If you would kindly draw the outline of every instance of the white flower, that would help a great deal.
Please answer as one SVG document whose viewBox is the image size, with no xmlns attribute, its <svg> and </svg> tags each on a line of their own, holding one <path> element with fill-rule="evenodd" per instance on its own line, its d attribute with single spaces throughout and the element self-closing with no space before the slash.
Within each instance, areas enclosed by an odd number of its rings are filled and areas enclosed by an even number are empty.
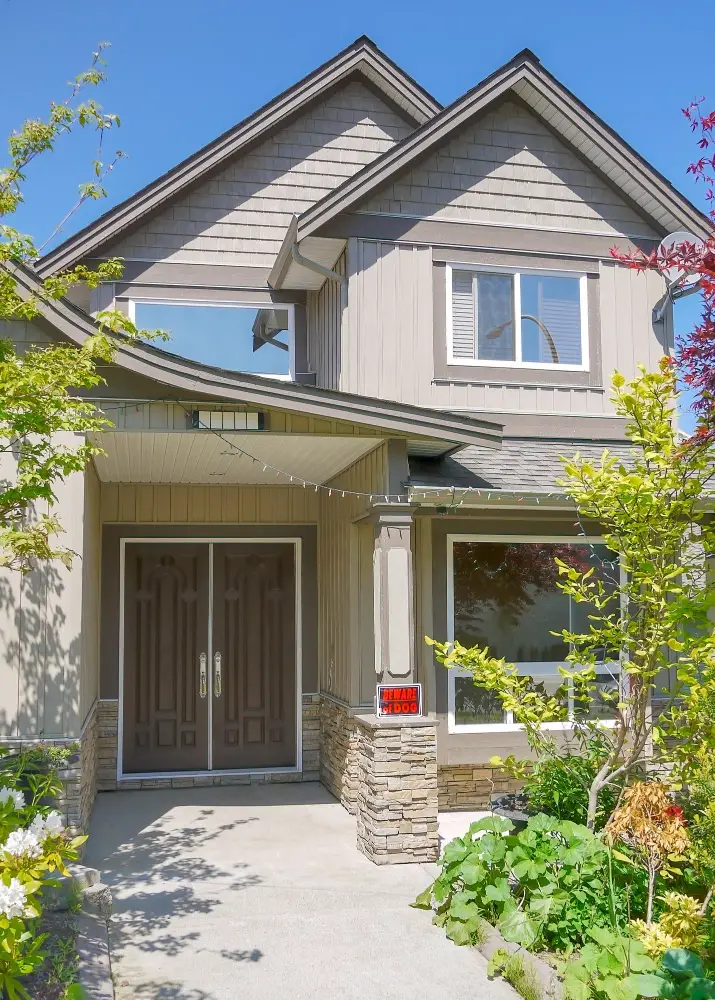
<svg viewBox="0 0 715 1000">
<path fill-rule="evenodd" d="M 37 835 L 31 830 L 26 830 L 22 829 L 11 832 L 2 848 L 5 852 L 15 856 L 20 856 L 37 857 L 41 855 L 42 851 Z"/>
<path fill-rule="evenodd" d="M 63 833 L 64 829 L 64 825 L 62 817 L 60 813 L 56 811 L 51 811 L 45 819 L 45 828 L 50 836 L 56 837 Z"/>
<path fill-rule="evenodd" d="M 5 916 L 9 919 L 23 915 L 27 899 L 26 893 L 24 888 L 20 881 L 16 878 L 12 878 L 8 886 L 0 880 L 0 914 Z"/>
<path fill-rule="evenodd" d="M 47 817 L 43 817 L 39 814 L 35 816 L 29 828 L 29 829 L 41 843 L 49 837 L 56 837 L 61 835 L 64 829 L 64 825 L 60 813 L 56 811 L 51 811 Z"/>
<path fill-rule="evenodd" d="M 0 804 L 3 804 L 12 799 L 15 810 L 25 807 L 25 798 L 22 792 L 6 786 L 0 786 Z"/>
</svg>

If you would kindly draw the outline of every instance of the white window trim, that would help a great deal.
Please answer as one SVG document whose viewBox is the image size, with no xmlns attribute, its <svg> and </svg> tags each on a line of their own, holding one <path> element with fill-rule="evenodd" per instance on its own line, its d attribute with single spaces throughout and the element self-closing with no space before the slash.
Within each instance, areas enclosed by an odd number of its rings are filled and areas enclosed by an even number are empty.
<svg viewBox="0 0 715 1000">
<path fill-rule="evenodd" d="M 480 264 L 446 263 L 446 320 L 447 342 L 447 364 L 457 366 L 486 367 L 584 372 L 589 371 L 588 289 L 588 276 L 585 272 L 552 269 L 548 268 L 519 268 Z M 454 357 L 453 350 L 452 310 L 452 270 L 509 274 L 514 277 L 514 314 L 518 321 L 515 325 L 515 351 L 517 360 L 512 361 L 469 359 Z M 521 274 L 547 274 L 553 277 L 577 278 L 579 283 L 581 330 L 581 351 L 582 363 L 578 365 L 555 364 L 550 362 L 525 362 L 521 360 L 521 302 L 520 279 Z"/>
<path fill-rule="evenodd" d="M 447 534 L 447 637 L 449 642 L 454 642 L 454 542 L 529 543 L 587 545 L 605 544 L 603 536 L 572 537 L 541 535 L 506 535 L 462 534 Z M 455 680 L 457 676 L 469 677 L 471 673 L 450 667 L 447 671 L 448 677 L 448 734 L 480 734 L 523 731 L 525 725 L 513 722 L 478 724 L 457 724 L 455 717 Z M 566 731 L 574 728 L 571 720 L 545 723 L 541 723 L 541 730 Z M 611 728 L 615 723 L 608 720 L 601 720 L 602 726 Z M 621 564 L 620 575 L 623 583 L 623 568 Z"/>
<path fill-rule="evenodd" d="M 188 306 L 214 307 L 221 308 L 231 307 L 236 308 L 259 309 L 273 308 L 288 311 L 289 352 L 289 374 L 278 374 L 255 372 L 245 372 L 245 374 L 285 381 L 295 381 L 296 364 L 295 355 L 295 305 L 288 303 L 276 303 L 261 301 L 243 300 L 239 301 L 215 299 L 210 300 L 192 299 L 170 299 L 163 297 L 145 297 L 126 299 L 129 319 L 135 324 L 136 304 L 145 305 Z M 185 358 L 188 362 L 193 359 Z M 202 362 L 192 362 L 198 364 Z"/>
</svg>

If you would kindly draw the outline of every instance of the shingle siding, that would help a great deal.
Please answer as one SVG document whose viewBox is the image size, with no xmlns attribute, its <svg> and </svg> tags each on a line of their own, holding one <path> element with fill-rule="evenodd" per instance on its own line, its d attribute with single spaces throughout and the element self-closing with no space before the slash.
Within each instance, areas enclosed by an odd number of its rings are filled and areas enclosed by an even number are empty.
<svg viewBox="0 0 715 1000">
<path fill-rule="evenodd" d="M 629 205 L 536 117 L 515 103 L 507 102 L 466 128 L 417 168 L 390 184 L 360 207 L 360 211 L 395 213 L 427 218 L 486 223 L 653 237 L 656 232 Z"/>
<path fill-rule="evenodd" d="M 191 263 L 225 263 L 237 265 L 271 267 L 292 215 L 305 210 L 413 130 L 362 83 L 355 80 L 285 128 L 201 184 L 108 250 L 127 258 Z"/>
</svg>

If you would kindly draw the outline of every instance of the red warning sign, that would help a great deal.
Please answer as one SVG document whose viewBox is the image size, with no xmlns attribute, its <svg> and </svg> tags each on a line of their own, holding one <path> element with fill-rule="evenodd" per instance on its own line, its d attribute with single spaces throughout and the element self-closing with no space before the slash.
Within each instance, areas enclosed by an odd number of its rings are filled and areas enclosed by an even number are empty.
<svg viewBox="0 0 715 1000">
<path fill-rule="evenodd" d="M 396 685 L 377 685 L 377 716 L 422 716 L 422 684 L 404 686 Z"/>
</svg>

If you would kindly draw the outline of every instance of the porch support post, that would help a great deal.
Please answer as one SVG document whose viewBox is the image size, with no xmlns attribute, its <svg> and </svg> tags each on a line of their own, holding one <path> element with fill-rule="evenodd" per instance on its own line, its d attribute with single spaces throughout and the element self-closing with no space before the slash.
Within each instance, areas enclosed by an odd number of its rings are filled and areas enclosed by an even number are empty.
<svg viewBox="0 0 715 1000">
<path fill-rule="evenodd" d="M 439 852 L 436 732 L 435 718 L 413 718 L 378 717 L 370 713 L 356 713 L 354 721 L 357 740 L 357 781 L 356 810 L 357 846 L 375 865 L 435 861 Z M 371 518 L 374 528 L 374 620 L 376 681 L 388 684 L 411 684 L 416 682 L 414 591 L 412 545 L 414 510 L 405 503 L 373 507 Z"/>
<path fill-rule="evenodd" d="M 373 515 L 375 534 L 373 567 L 374 585 L 375 672 L 382 683 L 411 683 L 415 681 L 415 635 L 413 561 L 411 548 L 413 521 L 413 512 L 402 505 L 375 509 Z"/>
</svg>

